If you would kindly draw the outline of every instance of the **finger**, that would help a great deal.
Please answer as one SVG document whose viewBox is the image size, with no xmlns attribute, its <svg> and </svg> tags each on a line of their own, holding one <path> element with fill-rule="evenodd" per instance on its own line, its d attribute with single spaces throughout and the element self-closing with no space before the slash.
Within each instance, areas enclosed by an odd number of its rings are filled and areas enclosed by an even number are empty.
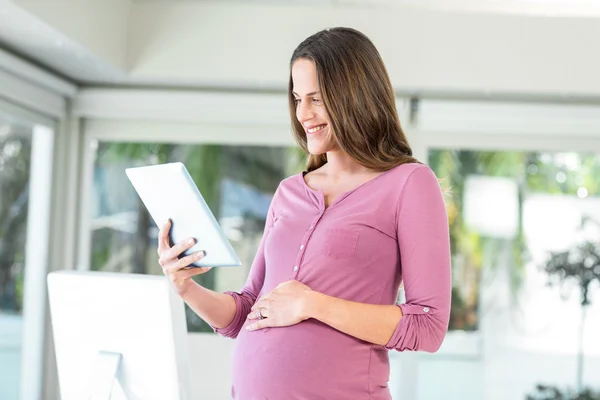
<svg viewBox="0 0 600 400">
<path fill-rule="evenodd" d="M 256 320 L 260 318 L 259 311 L 257 310 L 258 311 L 253 311 L 248 314 L 247 319 L 252 320 Z"/>
<path fill-rule="evenodd" d="M 172 258 L 176 258 L 185 251 L 195 245 L 196 241 L 192 238 L 189 238 L 184 241 L 182 241 L 178 243 L 169 250 L 167 254 L 167 257 Z"/>
<path fill-rule="evenodd" d="M 159 255 L 163 252 L 167 250 L 171 247 L 168 234 L 169 234 L 171 223 L 170 219 L 168 219 L 166 223 L 162 226 L 159 232 L 158 239 L 158 249 Z"/>
<path fill-rule="evenodd" d="M 255 303 L 251 308 L 251 311 L 255 311 L 261 308 L 267 308 L 270 304 L 270 300 L 263 298 L 262 299 L 256 302 Z"/>
<path fill-rule="evenodd" d="M 266 318 L 265 319 L 259 320 L 247 326 L 246 329 L 250 331 L 253 331 L 261 329 L 272 326 L 270 320 L 271 319 Z"/>
<path fill-rule="evenodd" d="M 262 308 L 258 309 L 249 313 L 247 317 L 247 318 L 252 320 L 259 319 L 268 318 L 268 314 L 269 314 L 268 310 L 265 308 Z"/>
<path fill-rule="evenodd" d="M 200 251 L 192 254 L 179 259 L 176 259 L 174 263 L 170 266 L 168 268 L 170 271 L 175 272 L 183 269 L 187 269 L 192 263 L 197 261 L 204 257 L 205 255 L 204 251 Z M 193 266 L 189 269 L 195 269 L 198 267 Z"/>
</svg>

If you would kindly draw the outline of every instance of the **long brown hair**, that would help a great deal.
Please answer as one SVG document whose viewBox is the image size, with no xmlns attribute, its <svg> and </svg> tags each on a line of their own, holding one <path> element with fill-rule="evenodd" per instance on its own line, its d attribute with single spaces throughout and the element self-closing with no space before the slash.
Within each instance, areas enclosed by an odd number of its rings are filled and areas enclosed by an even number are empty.
<svg viewBox="0 0 600 400">
<path fill-rule="evenodd" d="M 291 72 L 294 62 L 299 59 L 309 59 L 315 63 L 324 107 L 329 119 L 334 137 L 341 149 L 363 166 L 378 171 L 385 171 L 404 163 L 418 162 L 412 155 L 412 151 L 401 127 L 396 107 L 393 89 L 386 69 L 379 53 L 368 37 L 355 29 L 339 27 L 321 31 L 307 38 L 295 49 L 290 62 L 290 73 L 288 94 L 293 133 L 298 144 L 308 153 L 306 132 L 296 117 L 296 104 L 293 93 L 293 82 Z M 307 171 L 315 170 L 327 162 L 326 154 L 308 155 Z"/>
</svg>

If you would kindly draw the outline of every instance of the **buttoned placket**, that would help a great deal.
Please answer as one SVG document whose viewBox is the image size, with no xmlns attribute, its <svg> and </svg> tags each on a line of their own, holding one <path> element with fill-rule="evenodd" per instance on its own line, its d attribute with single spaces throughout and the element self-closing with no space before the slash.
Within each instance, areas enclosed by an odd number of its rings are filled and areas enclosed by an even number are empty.
<svg viewBox="0 0 600 400">
<path fill-rule="evenodd" d="M 301 241 L 296 259 L 296 262 L 292 269 L 292 279 L 297 279 L 299 274 L 306 249 L 308 243 L 318 224 L 325 212 L 325 208 L 321 205 L 319 214 L 312 220 L 306 231 L 304 236 Z"/>
</svg>

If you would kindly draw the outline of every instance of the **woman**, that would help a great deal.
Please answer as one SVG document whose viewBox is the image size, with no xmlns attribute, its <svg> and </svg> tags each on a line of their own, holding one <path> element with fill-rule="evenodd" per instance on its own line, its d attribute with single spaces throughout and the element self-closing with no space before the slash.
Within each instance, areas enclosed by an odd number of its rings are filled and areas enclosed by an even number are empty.
<svg viewBox="0 0 600 400">
<path fill-rule="evenodd" d="M 178 255 L 194 243 L 180 243 L 171 248 L 168 242 L 169 222 L 161 230 L 159 240 L 160 264 L 188 305 L 222 335 L 237 339 L 232 362 L 232 397 L 236 399 L 328 399 L 390 399 L 388 350 L 418 350 L 435 352 L 441 344 L 449 323 L 451 287 L 450 251 L 447 215 L 438 181 L 430 169 L 414 159 L 398 119 L 392 87 L 379 53 L 367 37 L 354 29 L 336 28 L 319 32 L 305 40 L 294 52 L 290 64 L 289 99 L 294 135 L 300 146 L 309 153 L 307 171 L 283 180 L 274 195 L 267 218 L 264 234 L 246 283 L 240 292 L 216 293 L 198 285 L 190 278 L 209 269 L 184 268 L 201 257 L 202 253 L 178 259 Z M 401 282 L 405 288 L 406 304 L 395 305 Z"/>
</svg>

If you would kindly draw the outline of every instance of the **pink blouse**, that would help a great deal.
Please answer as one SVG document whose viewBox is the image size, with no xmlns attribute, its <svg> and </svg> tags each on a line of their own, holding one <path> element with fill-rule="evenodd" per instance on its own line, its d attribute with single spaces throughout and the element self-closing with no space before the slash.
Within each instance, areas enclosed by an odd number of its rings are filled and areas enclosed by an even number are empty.
<svg viewBox="0 0 600 400">
<path fill-rule="evenodd" d="M 236 301 L 236 314 L 230 325 L 216 331 L 225 336 L 236 338 L 232 362 L 232 398 L 247 400 L 279 400 L 304 399 L 311 400 L 390 399 L 388 350 L 406 350 L 434 352 L 440 347 L 448 327 L 451 295 L 451 270 L 448 220 L 442 193 L 438 181 L 430 168 L 421 164 L 404 164 L 394 168 L 342 195 L 326 208 L 322 192 L 308 188 L 302 173 L 282 180 L 272 200 L 263 236 L 246 284 L 239 293 L 227 291 Z M 254 302 L 283 282 L 296 279 L 312 289 L 327 295 L 362 303 L 386 305 L 395 305 L 401 281 L 404 286 L 406 302 L 399 306 L 404 314 L 386 346 L 369 343 L 341 332 L 315 319 L 309 319 L 294 326 L 248 331 L 244 328 L 250 322 L 247 317 Z"/>
</svg>

